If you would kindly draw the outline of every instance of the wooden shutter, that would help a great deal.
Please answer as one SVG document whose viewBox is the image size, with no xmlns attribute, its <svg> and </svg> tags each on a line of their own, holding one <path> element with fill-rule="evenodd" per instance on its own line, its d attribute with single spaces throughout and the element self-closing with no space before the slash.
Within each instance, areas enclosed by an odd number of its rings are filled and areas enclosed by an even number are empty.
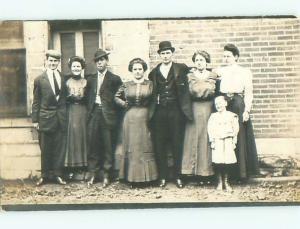
<svg viewBox="0 0 300 229">
<path fill-rule="evenodd" d="M 62 55 L 61 62 L 61 69 L 63 74 L 70 74 L 70 70 L 68 66 L 68 61 L 70 57 L 75 55 L 76 51 L 75 50 L 75 33 L 61 33 L 60 37 L 61 39 L 61 51 Z"/>
<path fill-rule="evenodd" d="M 84 56 L 86 60 L 86 64 L 85 74 L 88 75 L 96 72 L 96 67 L 93 58 L 95 53 L 99 46 L 99 32 L 83 32 L 83 42 L 84 52 Z"/>
</svg>

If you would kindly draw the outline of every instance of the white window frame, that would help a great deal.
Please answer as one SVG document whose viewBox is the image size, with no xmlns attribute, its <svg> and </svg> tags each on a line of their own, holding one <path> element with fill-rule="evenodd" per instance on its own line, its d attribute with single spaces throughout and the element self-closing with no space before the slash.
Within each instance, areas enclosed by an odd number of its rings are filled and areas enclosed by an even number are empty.
<svg viewBox="0 0 300 229">
<path fill-rule="evenodd" d="M 56 50 L 60 50 L 61 52 L 61 37 L 60 35 L 64 33 L 75 33 L 75 55 L 82 56 L 84 56 L 83 37 L 83 33 L 86 32 L 98 32 L 99 43 L 98 41 L 99 47 L 97 48 L 101 48 L 103 45 L 102 35 L 101 30 L 60 30 L 62 31 L 57 31 L 53 32 L 53 48 Z M 61 65 L 59 65 L 58 69 L 61 71 Z M 82 75 L 84 75 L 84 70 L 83 73 Z"/>
</svg>

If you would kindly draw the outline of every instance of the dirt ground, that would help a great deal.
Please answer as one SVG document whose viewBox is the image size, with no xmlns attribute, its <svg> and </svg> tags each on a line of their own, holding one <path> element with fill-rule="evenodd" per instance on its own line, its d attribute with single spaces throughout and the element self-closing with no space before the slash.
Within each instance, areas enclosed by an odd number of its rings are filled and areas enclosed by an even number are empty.
<svg viewBox="0 0 300 229">
<path fill-rule="evenodd" d="M 55 184 L 47 184 L 37 188 L 32 180 L 19 180 L 17 181 L 10 181 L 3 182 L 0 193 L 1 197 L 1 205 L 24 204 L 34 205 L 37 204 L 73 204 L 130 203 L 165 203 L 200 202 L 200 203 L 215 202 L 300 202 L 300 181 L 283 181 L 279 182 L 265 181 L 243 185 L 233 184 L 233 192 L 221 191 L 217 191 L 214 184 L 201 186 L 197 183 L 190 182 L 182 189 L 178 189 L 174 184 L 170 183 L 164 188 L 153 186 L 138 188 L 131 188 L 125 183 L 115 182 L 106 188 L 102 188 L 102 183 L 97 183 L 88 188 L 85 182 L 75 182 L 62 186 Z"/>
</svg>

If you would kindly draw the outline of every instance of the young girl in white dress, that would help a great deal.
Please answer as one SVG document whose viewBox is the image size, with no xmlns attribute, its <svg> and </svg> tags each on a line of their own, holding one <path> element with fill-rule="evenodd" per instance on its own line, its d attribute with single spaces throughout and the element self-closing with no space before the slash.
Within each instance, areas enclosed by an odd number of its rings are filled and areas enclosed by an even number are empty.
<svg viewBox="0 0 300 229">
<path fill-rule="evenodd" d="M 209 140 L 211 145 L 212 151 L 212 161 L 214 165 L 215 172 L 217 176 L 218 181 L 217 190 L 222 190 L 223 188 L 229 191 L 233 190 L 232 189 L 229 183 L 229 179 L 228 175 L 229 167 L 237 162 L 237 159 L 235 153 L 235 149 L 237 141 L 237 137 L 239 129 L 238 116 L 234 113 L 226 110 L 227 102 L 223 96 L 219 96 L 215 98 L 215 105 L 217 112 L 211 114 L 208 123 L 208 130 Z"/>
</svg>

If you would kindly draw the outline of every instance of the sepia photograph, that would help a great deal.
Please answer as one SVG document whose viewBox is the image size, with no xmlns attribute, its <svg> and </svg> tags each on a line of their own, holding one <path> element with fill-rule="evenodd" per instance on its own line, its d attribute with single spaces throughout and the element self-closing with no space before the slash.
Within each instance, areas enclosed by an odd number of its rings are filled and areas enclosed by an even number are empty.
<svg viewBox="0 0 300 229">
<path fill-rule="evenodd" d="M 272 15 L 271 16 L 219 17 L 87 19 L 61 20 L 0 20 L 0 210 L 118 209 L 241 206 L 299 205 L 300 200 L 300 19 L 295 15 Z"/>
</svg>

